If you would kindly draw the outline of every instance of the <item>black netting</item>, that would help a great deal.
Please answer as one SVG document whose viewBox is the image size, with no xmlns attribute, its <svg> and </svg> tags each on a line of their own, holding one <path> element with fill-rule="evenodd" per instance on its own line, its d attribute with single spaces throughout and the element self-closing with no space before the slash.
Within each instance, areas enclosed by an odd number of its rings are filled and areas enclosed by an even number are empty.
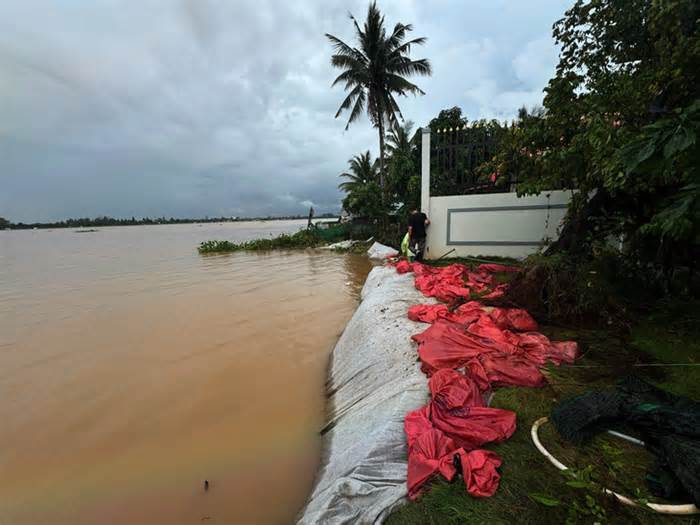
<svg viewBox="0 0 700 525">
<path fill-rule="evenodd" d="M 689 496 L 700 506 L 700 403 L 668 393 L 653 386 L 634 376 L 630 376 L 620 381 L 614 388 L 592 391 L 570 400 L 561 403 L 553 410 L 551 419 L 561 436 L 565 439 L 577 444 L 582 444 L 601 431 L 622 423 L 630 425 L 641 433 L 648 447 L 658 458 L 656 470 L 648 476 L 649 486 L 655 494 L 666 497 Z"/>
</svg>

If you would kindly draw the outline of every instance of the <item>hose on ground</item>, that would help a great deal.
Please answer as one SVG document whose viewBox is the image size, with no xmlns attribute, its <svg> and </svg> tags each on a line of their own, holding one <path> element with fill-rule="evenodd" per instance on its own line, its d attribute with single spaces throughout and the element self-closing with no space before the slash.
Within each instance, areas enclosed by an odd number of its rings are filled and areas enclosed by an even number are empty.
<svg viewBox="0 0 700 525">
<path fill-rule="evenodd" d="M 700 513 L 700 510 L 693 504 L 681 504 L 677 505 L 667 504 L 648 503 L 643 506 L 662 514 L 681 515 L 690 515 Z M 542 444 L 539 438 L 538 432 L 540 427 L 548 421 L 548 417 L 543 417 L 535 421 L 531 429 L 531 437 L 536 448 L 558 469 L 562 471 L 570 469 L 551 454 Z M 622 503 L 629 506 L 640 507 L 638 503 L 627 497 L 609 489 L 604 487 L 603 492 L 616 498 Z M 642 443 L 640 441 L 625 435 L 618 433 L 612 434 L 637 444 Z"/>
</svg>

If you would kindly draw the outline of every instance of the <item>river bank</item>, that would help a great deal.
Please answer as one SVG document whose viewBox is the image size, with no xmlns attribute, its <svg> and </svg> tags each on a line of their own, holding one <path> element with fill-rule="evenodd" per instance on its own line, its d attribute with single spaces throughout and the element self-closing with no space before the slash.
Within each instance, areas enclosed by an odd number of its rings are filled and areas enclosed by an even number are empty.
<svg viewBox="0 0 700 525">
<path fill-rule="evenodd" d="M 328 403 L 327 423 L 323 431 L 323 460 L 314 488 L 299 518 L 299 523 L 380 523 L 406 495 L 406 442 L 403 429 L 403 419 L 406 413 L 423 405 L 428 395 L 426 381 L 415 358 L 415 351 L 410 337 L 416 330 L 416 324 L 406 318 L 408 306 L 425 300 L 413 285 L 412 275 L 398 275 L 393 267 L 375 267 L 370 273 L 362 289 L 361 302 L 336 345 L 331 357 L 327 387 Z"/>
<path fill-rule="evenodd" d="M 412 279 L 396 275 L 393 267 L 374 269 L 364 286 L 361 303 L 334 351 L 329 377 L 329 421 L 324 438 L 324 462 L 311 497 L 298 522 L 372 523 L 385 521 L 392 524 L 457 523 L 510 523 L 515 511 L 523 523 L 541 523 L 544 518 L 556 522 L 600 519 L 617 523 L 641 523 L 678 522 L 679 518 L 659 515 L 647 509 L 626 507 L 602 494 L 600 486 L 608 486 L 640 501 L 658 501 L 650 495 L 644 479 L 655 458 L 648 451 L 610 436 L 600 436 L 587 445 L 575 447 L 563 441 L 550 424 L 542 429 L 541 437 L 551 451 L 586 481 L 571 482 L 573 477 L 559 473 L 535 448 L 530 437 L 531 425 L 562 401 L 592 389 L 606 387 L 633 371 L 636 375 L 675 394 L 698 398 L 699 369 L 692 366 L 700 351 L 696 321 L 700 312 L 699 304 L 677 303 L 638 316 L 630 333 L 616 327 L 598 328 L 543 326 L 541 332 L 555 340 L 572 339 L 579 342 L 582 356 L 574 365 L 543 368 L 549 384 L 542 388 L 497 388 L 490 406 L 517 412 L 517 431 L 507 442 L 486 447 L 497 452 L 503 460 L 501 487 L 492 498 L 472 498 L 465 493 L 463 484 L 437 481 L 418 502 L 406 503 L 406 449 L 402 415 L 424 404 L 428 397 L 425 380 L 416 362 L 416 349 L 408 337 L 426 328 L 406 319 L 406 309 L 414 304 L 432 302 L 416 292 Z M 387 407 L 379 388 L 405 381 L 404 399 L 389 395 Z"/>
</svg>

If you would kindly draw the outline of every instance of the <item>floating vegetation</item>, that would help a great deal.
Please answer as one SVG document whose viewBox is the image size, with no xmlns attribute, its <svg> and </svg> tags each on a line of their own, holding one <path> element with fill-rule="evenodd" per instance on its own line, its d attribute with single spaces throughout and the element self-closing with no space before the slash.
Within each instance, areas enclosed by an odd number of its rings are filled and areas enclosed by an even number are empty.
<svg viewBox="0 0 700 525">
<path fill-rule="evenodd" d="M 325 240 L 317 233 L 315 229 L 308 229 L 292 234 L 282 234 L 276 237 L 268 239 L 258 239 L 239 243 L 223 240 L 212 240 L 201 243 L 198 248 L 199 254 L 222 253 L 227 253 L 239 251 L 266 251 L 278 249 L 287 249 L 310 248 L 325 244 Z"/>
</svg>

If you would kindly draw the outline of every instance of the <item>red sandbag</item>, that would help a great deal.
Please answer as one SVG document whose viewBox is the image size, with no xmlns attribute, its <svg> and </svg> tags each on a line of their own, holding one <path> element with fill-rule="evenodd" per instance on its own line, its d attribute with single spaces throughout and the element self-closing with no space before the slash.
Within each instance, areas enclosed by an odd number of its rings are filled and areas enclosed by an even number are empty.
<svg viewBox="0 0 700 525">
<path fill-rule="evenodd" d="M 441 301 L 449 303 L 461 298 L 468 298 L 473 293 L 489 293 L 483 297 L 490 298 L 495 298 L 503 295 L 508 285 L 503 283 L 494 286 L 493 274 L 483 270 L 471 271 L 465 266 L 460 264 L 454 264 L 441 268 L 431 267 L 414 262 L 412 269 L 416 273 L 415 285 L 424 295 L 436 298 Z"/>
<path fill-rule="evenodd" d="M 482 296 L 483 299 L 493 299 L 498 298 L 504 296 L 506 291 L 508 287 L 508 283 L 503 283 L 498 285 L 494 288 L 489 293 Z"/>
<path fill-rule="evenodd" d="M 493 276 L 489 274 L 483 273 L 472 272 L 468 272 L 466 276 L 467 277 L 466 281 L 468 286 L 475 292 L 481 293 L 489 288 L 493 285 Z"/>
<path fill-rule="evenodd" d="M 493 320 L 496 326 L 502 330 L 510 330 L 522 332 L 537 331 L 539 326 L 526 310 L 515 308 L 501 308 L 495 307 L 485 310 L 482 304 L 477 301 L 468 301 L 452 311 L 446 304 L 416 305 L 409 308 L 408 313 L 409 319 L 419 322 L 432 323 L 439 319 L 445 319 L 462 324 L 469 324 L 488 312 L 489 317 Z"/>
<path fill-rule="evenodd" d="M 479 497 L 492 495 L 498 487 L 499 477 L 496 468 L 501 464 L 499 459 L 492 451 L 474 450 L 485 443 L 507 439 L 515 429 L 515 414 L 508 411 L 483 407 L 483 402 L 478 387 L 472 379 L 452 370 L 445 369 L 437 372 L 429 381 L 432 399 L 429 405 L 406 415 L 404 425 L 409 448 L 407 481 L 409 498 L 414 499 L 419 496 L 421 487 L 439 472 L 450 482 L 455 475 L 454 456 L 458 454 L 464 475 L 465 486 L 469 494 Z"/>
<path fill-rule="evenodd" d="M 457 472 L 453 462 L 456 455 L 459 459 L 467 492 L 474 497 L 488 497 L 493 495 L 499 486 L 500 476 L 496 469 L 502 464 L 500 459 L 493 451 L 481 450 L 467 451 L 457 447 L 456 443 L 437 429 L 429 429 L 413 440 L 413 445 L 409 451 L 407 477 L 408 496 L 413 501 L 421 495 L 423 485 L 439 473 L 448 481 L 452 481 Z"/>
<path fill-rule="evenodd" d="M 436 304 L 432 305 L 415 305 L 410 307 L 408 311 L 408 318 L 411 320 L 416 322 L 433 323 L 439 319 L 450 319 L 450 312 L 446 304 Z"/>
<path fill-rule="evenodd" d="M 413 339 L 419 343 L 418 354 L 422 363 L 421 368 L 426 375 L 430 376 L 439 369 L 448 368 L 460 368 L 470 360 L 483 353 L 499 351 L 495 348 L 482 345 L 483 338 L 465 331 L 463 326 L 444 320 L 438 320 L 422 333 L 414 335 Z"/>
<path fill-rule="evenodd" d="M 501 441 L 511 436 L 516 426 L 515 413 L 506 410 L 484 407 L 481 392 L 497 386 L 512 385 L 542 387 L 547 381 L 537 366 L 550 361 L 555 363 L 572 362 L 577 356 L 576 342 L 552 342 L 545 336 L 537 332 L 537 323 L 525 310 L 500 308 L 486 309 L 478 302 L 471 301 L 452 309 L 445 305 L 417 305 L 410 308 L 409 319 L 433 324 L 422 333 L 414 335 L 423 372 L 430 377 L 431 400 L 429 405 L 407 414 L 404 424 L 409 447 L 408 470 L 409 497 L 415 499 L 424 483 L 439 472 L 449 480 L 455 476 L 454 456 L 458 454 L 468 494 L 477 497 L 488 497 L 495 493 L 501 478 L 497 470 L 502 461 L 492 452 L 477 449 L 485 443 Z M 481 265 L 476 272 L 469 271 L 465 266 L 456 264 L 443 268 L 435 268 L 418 263 L 406 264 L 396 267 L 400 274 L 413 270 L 415 274 L 415 285 L 423 294 L 451 303 L 470 297 L 472 292 L 485 294 L 486 299 L 503 295 L 508 285 L 504 283 L 494 286 L 493 272 L 520 271 L 516 268 L 499 265 Z M 464 368 L 463 374 L 453 370 Z"/>
<path fill-rule="evenodd" d="M 551 342 L 561 363 L 571 364 L 575 362 L 579 355 L 578 346 L 577 342 L 573 341 L 558 341 L 556 342 Z"/>
<path fill-rule="evenodd" d="M 486 443 L 503 441 L 512 435 L 516 428 L 515 413 L 501 409 L 484 407 L 478 387 L 472 379 L 452 370 L 444 369 L 436 372 L 429 382 L 432 397 L 429 407 L 428 416 L 434 427 L 442 431 L 458 445 L 466 450 L 472 450 L 480 447 Z"/>
<path fill-rule="evenodd" d="M 524 357 L 494 354 L 488 354 L 472 360 L 466 364 L 466 369 L 482 391 L 486 389 L 501 386 L 514 386 L 541 387 L 546 385 L 546 379 L 542 374 L 537 366 L 528 361 Z"/>
<path fill-rule="evenodd" d="M 413 447 L 415 440 L 422 434 L 433 428 L 432 423 L 429 418 L 429 406 L 424 406 L 407 414 L 404 419 L 404 428 L 407 438 L 409 450 Z"/>
<path fill-rule="evenodd" d="M 413 271 L 413 268 L 411 263 L 410 263 L 406 260 L 400 260 L 396 265 L 396 269 L 399 274 L 402 274 L 407 273 Z"/>
<path fill-rule="evenodd" d="M 478 406 L 484 406 L 483 400 L 478 386 L 472 379 L 461 374 L 451 369 L 443 369 L 437 371 L 430 379 L 428 383 L 429 389 L 431 393 L 433 401 L 438 403 L 443 407 L 450 410 L 458 408 Z"/>
<path fill-rule="evenodd" d="M 425 265 L 414 265 L 414 272 L 416 273 L 415 286 L 419 290 L 425 295 L 429 297 L 434 297 L 444 302 L 453 302 L 459 298 L 469 298 L 471 291 L 466 287 L 465 276 L 469 273 L 465 265 L 453 264 L 446 267 L 440 268 L 429 267 Z"/>
<path fill-rule="evenodd" d="M 508 330 L 501 330 L 488 315 L 482 315 L 476 322 L 469 325 L 466 329 L 469 333 L 481 338 L 480 342 L 482 346 L 489 348 L 502 353 L 515 354 L 519 352 L 518 346 L 519 342 L 519 336 Z"/>
<path fill-rule="evenodd" d="M 419 496 L 421 487 L 434 476 L 440 472 L 448 481 L 452 480 L 456 472 L 453 461 L 454 452 L 458 450 L 457 445 L 440 431 L 436 429 L 430 429 L 413 439 L 413 444 L 409 451 L 408 461 L 407 484 L 409 498 L 413 500 Z"/>
<path fill-rule="evenodd" d="M 472 313 L 476 312 L 480 314 L 484 313 L 485 311 L 482 304 L 477 301 L 469 301 L 459 306 L 459 307 L 455 310 L 461 314 Z"/>
<path fill-rule="evenodd" d="M 461 278 L 454 276 L 443 278 L 439 275 L 425 275 L 416 277 L 415 282 L 415 287 L 428 297 L 434 297 L 442 302 L 451 303 L 460 298 L 469 298 L 471 294 L 470 289 L 465 287 L 465 283 Z"/>
<path fill-rule="evenodd" d="M 516 333 L 498 328 L 488 315 L 482 315 L 474 322 L 466 326 L 444 319 L 439 319 L 421 334 L 417 334 L 412 337 L 419 345 L 418 354 L 422 363 L 421 368 L 426 375 L 430 376 L 440 369 L 445 368 L 457 369 L 462 367 L 472 359 L 486 354 L 513 356 L 514 364 L 521 363 L 520 358 L 526 359 L 530 364 L 541 365 L 550 362 L 557 364 L 574 362 L 577 356 L 577 344 L 573 342 L 563 342 L 553 343 L 544 335 L 536 332 Z"/>
<path fill-rule="evenodd" d="M 506 330 L 510 330 L 522 332 L 537 331 L 539 327 L 537 323 L 526 310 L 514 308 L 493 308 L 489 315 L 499 329 Z"/>
<path fill-rule="evenodd" d="M 486 314 L 481 304 L 476 301 L 470 301 L 461 305 L 455 310 L 452 313 L 448 320 L 462 325 L 467 326 L 476 321 L 482 316 Z"/>
<path fill-rule="evenodd" d="M 506 265 L 487 263 L 489 264 L 480 264 L 477 268 L 478 271 L 485 272 L 493 273 L 500 272 L 519 272 L 520 268 L 512 266 L 506 266 Z"/>
<path fill-rule="evenodd" d="M 523 350 L 524 354 L 531 362 L 541 365 L 549 361 L 559 366 L 562 362 L 569 363 L 573 363 L 577 357 L 578 351 L 577 343 L 573 342 L 562 342 L 552 343 L 547 337 L 540 333 L 536 332 L 530 332 L 522 334 L 518 334 L 519 340 L 519 347 Z"/>
<path fill-rule="evenodd" d="M 432 266 L 426 265 L 416 261 L 413 264 L 413 270 L 416 276 L 420 276 L 430 274 L 436 273 L 440 270 L 437 268 Z"/>
<path fill-rule="evenodd" d="M 491 382 L 487 372 L 479 358 L 474 358 L 466 363 L 463 369 L 465 374 L 472 378 L 479 388 L 481 392 L 484 392 L 491 389 Z"/>
<path fill-rule="evenodd" d="M 460 324 L 467 325 L 477 320 L 480 316 L 484 314 L 481 304 L 475 301 L 471 301 L 461 305 L 452 312 L 445 304 L 423 305 L 415 305 L 409 308 L 408 313 L 408 318 L 413 321 L 428 323 L 434 323 L 439 319 L 443 319 Z"/>
<path fill-rule="evenodd" d="M 476 449 L 488 443 L 504 441 L 512 435 L 516 428 L 516 416 L 514 412 L 497 408 L 483 407 L 470 407 L 447 410 L 432 402 L 431 407 L 431 420 L 435 428 L 439 429 L 454 440 L 458 445 L 466 450 Z"/>
<path fill-rule="evenodd" d="M 500 479 L 500 475 L 496 469 L 501 466 L 501 460 L 494 452 L 485 450 L 474 450 L 466 453 L 456 452 L 459 454 L 462 471 L 467 491 L 471 496 L 478 497 L 490 497 L 495 493 L 499 485 Z"/>
</svg>

